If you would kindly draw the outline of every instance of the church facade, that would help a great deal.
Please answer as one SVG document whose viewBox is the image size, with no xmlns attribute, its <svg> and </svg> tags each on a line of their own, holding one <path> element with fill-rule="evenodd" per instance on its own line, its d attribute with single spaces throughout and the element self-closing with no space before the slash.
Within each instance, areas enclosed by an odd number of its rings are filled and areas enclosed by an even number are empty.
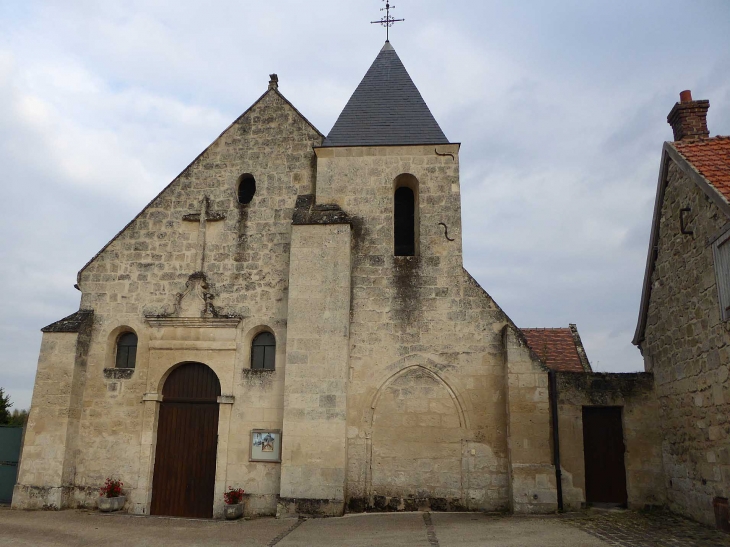
<svg viewBox="0 0 730 547">
<path fill-rule="evenodd" d="M 275 75 L 263 96 L 227 129 L 79 272 L 80 311 L 45 328 L 14 504 L 18 508 L 92 507 L 107 476 L 123 480 L 129 513 L 220 517 L 227 488 L 245 488 L 247 515 L 339 515 L 346 511 L 423 509 L 534 512 L 553 512 L 559 506 L 547 365 L 518 328 L 463 267 L 458 145 L 446 139 L 391 45 L 386 43 L 327 138 L 317 130 L 280 93 Z M 580 506 L 585 497 L 564 468 L 560 496 Z"/>
</svg>

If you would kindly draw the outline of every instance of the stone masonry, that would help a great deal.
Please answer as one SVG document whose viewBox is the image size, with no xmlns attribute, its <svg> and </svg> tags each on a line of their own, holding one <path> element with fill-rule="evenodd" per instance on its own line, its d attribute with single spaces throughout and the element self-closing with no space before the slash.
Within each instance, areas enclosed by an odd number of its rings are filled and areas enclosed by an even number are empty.
<svg viewBox="0 0 730 547">
<path fill-rule="evenodd" d="M 459 145 L 448 142 L 388 42 L 337 124 L 341 144 L 329 142 L 278 92 L 278 79 L 273 75 L 267 92 L 226 130 L 79 272 L 80 311 L 45 328 L 28 427 L 13 503 L 16 508 L 92 507 L 107 476 L 123 480 L 129 513 L 149 514 L 155 480 L 160 408 L 193 403 L 172 398 L 162 389 L 173 371 L 184 362 L 211 368 L 220 383 L 217 432 L 211 426 L 202 433 L 215 449 L 215 469 L 206 467 L 207 492 L 214 490 L 213 516 L 223 515 L 223 494 L 229 487 L 246 489 L 246 515 L 329 516 L 349 511 L 471 511 L 556 512 L 558 504 L 547 367 L 507 315 L 463 267 Z M 726 332 L 718 330 L 697 374 L 725 375 L 723 392 L 698 387 L 689 398 L 662 383 L 677 370 L 661 369 L 666 337 L 646 338 L 655 360 L 663 419 L 678 431 L 664 446 L 664 461 L 674 470 L 671 481 L 703 480 L 702 504 L 727 472 L 727 422 L 701 415 L 698 408 L 727 409 L 727 367 L 710 366 L 712 351 L 725 351 Z M 632 505 L 661 503 L 655 476 L 637 461 L 655 462 L 657 449 L 647 440 L 631 444 Z M 395 192 L 404 187 L 413 193 L 414 256 L 395 256 Z M 281 430 L 281 461 L 251 461 L 251 430 Z M 581 504 L 580 438 L 572 436 L 564 489 L 572 503 Z M 264 331 L 276 339 L 274 370 L 252 369 L 252 342 Z M 135 368 L 115 368 L 118 336 L 132 332 L 138 337 Z M 699 454 L 684 445 L 683 419 L 705 423 L 708 436 Z M 361 108 L 383 108 L 380 96 L 394 81 L 401 110 L 381 109 L 375 117 L 362 115 Z M 653 421 L 657 404 L 647 391 L 646 409 L 630 396 L 620 401 L 631 413 Z M 574 395 L 565 410 L 568 423 L 589 395 Z M 256 189 L 250 204 L 238 200 L 239 183 Z M 650 329 L 679 314 L 652 313 Z M 411 115 L 378 145 L 379 133 Z M 194 497 L 196 485 L 191 482 L 180 491 Z M 371 144 L 356 142 L 364 126 Z M 630 426 L 627 434 L 638 438 L 645 429 Z M 678 493 L 669 499 L 677 505 L 685 502 Z M 386 129 L 366 125 L 375 118 Z M 425 137 L 413 132 L 426 125 Z M 177 427 L 194 427 L 192 419 Z"/>
<path fill-rule="evenodd" d="M 709 242 L 726 223 L 727 219 L 693 181 L 673 162 L 669 162 L 667 182 L 661 214 L 659 238 L 644 342 L 641 346 L 648 365 L 654 373 L 663 437 L 662 449 L 668 502 L 671 509 L 706 523 L 715 523 L 711 500 L 716 496 L 726 496 L 730 490 L 730 384 L 728 369 L 730 361 L 730 334 L 726 325 L 720 319 L 712 246 Z M 681 234 L 680 208 L 691 208 L 684 221 L 693 234 Z"/>
</svg>

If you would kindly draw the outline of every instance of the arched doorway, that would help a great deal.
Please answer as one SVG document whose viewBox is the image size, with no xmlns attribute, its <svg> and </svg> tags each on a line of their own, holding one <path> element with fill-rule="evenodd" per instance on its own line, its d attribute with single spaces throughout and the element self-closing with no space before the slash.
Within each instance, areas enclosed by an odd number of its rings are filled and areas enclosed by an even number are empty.
<svg viewBox="0 0 730 547">
<path fill-rule="evenodd" d="M 150 514 L 200 518 L 212 518 L 213 511 L 219 411 L 217 399 L 221 392 L 220 383 L 215 373 L 206 365 L 199 363 L 184 363 L 176 368 L 166 380 L 163 389 L 158 422 L 156 453 Z"/>
</svg>

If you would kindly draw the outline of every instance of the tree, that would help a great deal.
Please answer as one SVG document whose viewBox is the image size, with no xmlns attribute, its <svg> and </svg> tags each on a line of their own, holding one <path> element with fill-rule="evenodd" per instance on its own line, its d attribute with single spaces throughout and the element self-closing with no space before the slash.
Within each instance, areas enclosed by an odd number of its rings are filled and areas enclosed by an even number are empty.
<svg viewBox="0 0 730 547">
<path fill-rule="evenodd" d="M 9 424 L 11 419 L 11 415 L 9 409 L 14 405 L 10 400 L 10 396 L 5 394 L 4 389 L 0 387 L 0 425 L 5 425 Z"/>
<path fill-rule="evenodd" d="M 10 420 L 7 425 L 16 426 L 24 426 L 27 420 L 28 416 L 28 410 L 22 410 L 14 409 L 11 416 Z"/>
</svg>

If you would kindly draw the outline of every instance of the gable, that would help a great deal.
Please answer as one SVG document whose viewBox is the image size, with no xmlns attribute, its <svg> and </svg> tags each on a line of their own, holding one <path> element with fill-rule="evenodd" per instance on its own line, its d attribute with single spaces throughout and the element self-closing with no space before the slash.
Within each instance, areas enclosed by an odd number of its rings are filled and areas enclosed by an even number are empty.
<svg viewBox="0 0 730 547">
<path fill-rule="evenodd" d="M 221 184 L 228 185 L 232 193 L 236 182 L 227 171 L 234 168 L 232 164 L 267 163 L 272 164 L 273 170 L 283 174 L 291 160 L 287 155 L 295 148 L 314 157 L 312 147 L 320 145 L 324 137 L 277 89 L 270 89 L 230 125 L 136 216 L 118 233 L 78 272 L 77 283 L 81 283 L 83 274 L 127 234 L 131 234 L 136 229 L 148 230 L 156 223 L 169 219 L 167 213 L 175 200 L 180 198 L 178 190 L 198 186 L 201 200 L 205 189 Z M 309 173 L 301 173 L 298 182 L 302 194 L 309 193 L 314 184 L 313 167 Z M 190 214 L 196 214 L 197 203 L 190 202 Z"/>
<path fill-rule="evenodd" d="M 730 221 L 730 203 L 727 198 L 730 193 L 730 137 L 713 137 L 715 138 L 681 142 L 664 142 L 662 158 L 659 174 L 649 246 L 644 277 L 638 321 L 632 344 L 639 345 L 643 341 L 652 289 L 651 285 L 657 256 L 663 210 L 665 203 L 665 194 L 669 179 L 670 166 L 675 165 L 684 176 L 689 184 L 695 185 L 709 200 L 726 221 Z M 678 207 L 676 214 L 681 214 Z"/>
</svg>

